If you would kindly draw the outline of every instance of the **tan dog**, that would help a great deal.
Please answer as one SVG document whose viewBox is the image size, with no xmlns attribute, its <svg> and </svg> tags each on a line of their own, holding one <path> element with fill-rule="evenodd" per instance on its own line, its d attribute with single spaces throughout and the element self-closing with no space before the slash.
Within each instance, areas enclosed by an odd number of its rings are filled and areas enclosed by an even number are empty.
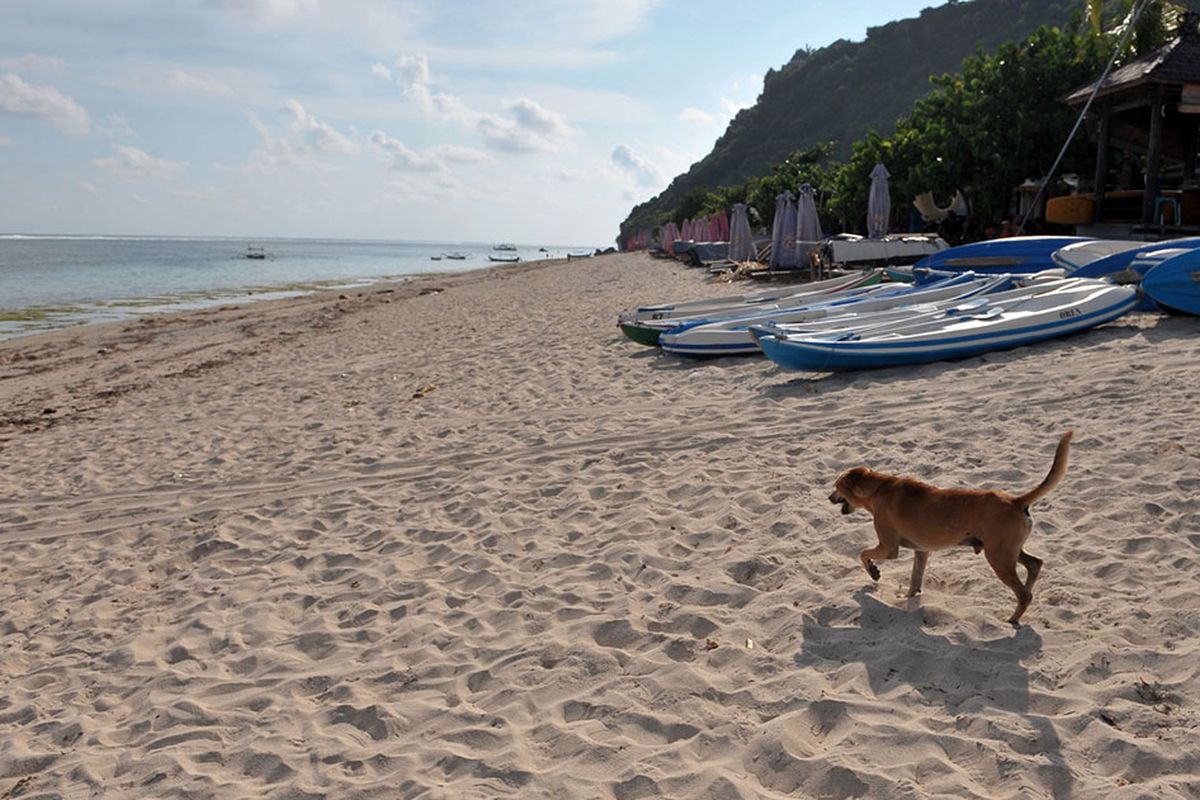
<svg viewBox="0 0 1200 800">
<path fill-rule="evenodd" d="M 1016 497 L 997 490 L 941 489 L 910 478 L 896 477 L 858 466 L 840 475 L 829 500 L 842 506 L 843 515 L 861 507 L 872 514 L 879 545 L 862 551 L 859 557 L 871 578 L 877 582 L 881 574 L 872 560 L 896 559 L 901 546 L 914 549 L 914 563 L 908 594 L 909 598 L 919 593 L 929 552 L 959 545 L 972 545 L 977 553 L 981 550 L 1000 580 L 1016 594 L 1017 606 L 1009 621 L 1016 626 L 1032 599 L 1031 589 L 1044 562 L 1022 549 L 1033 525 L 1027 508 L 1052 490 L 1065 474 L 1072 431 L 1066 433 L 1059 441 L 1051 468 L 1045 479 L 1035 489 Z M 1015 568 L 1019 561 L 1026 569 L 1026 580 L 1022 583 Z"/>
</svg>

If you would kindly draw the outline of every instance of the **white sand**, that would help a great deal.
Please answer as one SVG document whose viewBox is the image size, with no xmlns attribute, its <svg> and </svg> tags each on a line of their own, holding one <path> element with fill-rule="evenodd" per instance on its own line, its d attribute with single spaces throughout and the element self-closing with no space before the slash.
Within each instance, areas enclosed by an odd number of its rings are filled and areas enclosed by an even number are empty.
<svg viewBox="0 0 1200 800">
<path fill-rule="evenodd" d="M 954 363 L 841 376 L 785 374 L 760 357 L 697 363 L 662 357 L 619 337 L 614 315 L 633 303 L 729 293 L 686 270 L 636 255 L 419 280 L 389 293 L 331 295 L 87 328 L 0 343 L 0 797 L 542 798 L 977 797 L 1195 798 L 1200 795 L 1200 431 L 1200 319 L 1137 314 L 1080 337 Z M 856 559 L 875 540 L 866 514 L 843 516 L 825 498 L 838 471 L 860 463 L 938 483 L 1026 490 L 1046 474 L 1059 433 L 1077 430 L 1067 479 L 1036 507 L 1029 549 L 1047 561 L 1020 630 L 1006 625 L 1014 598 L 967 547 L 931 558 L 923 598 L 903 600 L 911 558 L 885 563 L 875 588 Z"/>
</svg>

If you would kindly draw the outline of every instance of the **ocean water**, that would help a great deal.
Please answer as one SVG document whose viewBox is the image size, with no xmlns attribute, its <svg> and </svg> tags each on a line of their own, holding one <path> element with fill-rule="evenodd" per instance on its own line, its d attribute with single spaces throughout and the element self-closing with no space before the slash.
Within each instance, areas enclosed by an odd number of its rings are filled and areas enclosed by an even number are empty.
<svg viewBox="0 0 1200 800">
<path fill-rule="evenodd" d="M 511 255 L 494 250 L 492 244 L 354 240 L 119 237 L 0 235 L 0 339 L 54 328 L 227 303 L 294 295 L 329 288 L 349 287 L 432 272 L 464 271 L 489 266 L 489 255 Z M 524 260 L 565 257 L 566 253 L 588 251 L 585 247 L 521 245 L 516 253 Z M 261 260 L 244 258 L 249 247 L 262 248 L 268 256 Z M 454 251 L 468 256 L 465 260 L 431 259 Z"/>
</svg>

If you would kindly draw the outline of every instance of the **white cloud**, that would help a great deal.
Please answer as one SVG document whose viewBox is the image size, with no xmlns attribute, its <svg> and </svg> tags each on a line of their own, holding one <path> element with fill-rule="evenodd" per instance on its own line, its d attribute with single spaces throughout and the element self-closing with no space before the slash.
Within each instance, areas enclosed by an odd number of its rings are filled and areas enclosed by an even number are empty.
<svg viewBox="0 0 1200 800">
<path fill-rule="evenodd" d="M 249 116 L 250 123 L 259 135 L 260 143 L 252 155 L 247 168 L 253 171 L 268 171 L 281 167 L 291 167 L 303 169 L 332 169 L 336 160 L 358 152 L 360 147 L 356 143 L 330 125 L 309 114 L 297 100 L 288 100 L 283 108 L 288 118 L 278 131 L 257 118 L 252 112 Z"/>
<path fill-rule="evenodd" d="M 435 171 L 443 168 L 443 164 L 435 158 L 416 152 L 399 140 L 388 136 L 383 131 L 376 131 L 371 137 L 370 142 L 375 148 L 386 156 L 392 169 L 403 171 Z"/>
<path fill-rule="evenodd" d="M 106 117 L 104 123 L 98 123 L 95 127 L 95 133 L 106 136 L 111 139 L 124 138 L 137 138 L 137 135 L 123 115 L 115 114 L 111 114 Z"/>
<path fill-rule="evenodd" d="M 285 22 L 298 17 L 314 13 L 318 10 L 320 0 L 207 0 L 207 5 L 238 15 L 253 22 L 271 24 Z"/>
<path fill-rule="evenodd" d="M 726 97 L 721 97 L 720 102 L 726 117 L 732 119 L 739 112 L 752 106 L 754 101 L 747 102 L 745 101 L 736 101 Z"/>
<path fill-rule="evenodd" d="M 451 122 L 473 129 L 483 138 L 485 145 L 493 149 L 513 153 L 558 152 L 575 132 L 562 115 L 543 106 L 530 98 L 520 98 L 508 104 L 501 114 L 480 112 L 470 108 L 457 96 L 431 90 L 431 72 L 426 55 L 401 56 L 394 61 L 394 71 L 381 64 L 373 64 L 371 71 L 376 77 L 395 82 L 427 118 Z"/>
<path fill-rule="evenodd" d="M 712 124 L 716 118 L 713 114 L 704 111 L 693 107 L 685 107 L 678 116 L 681 121 L 698 123 L 704 125 Z"/>
<path fill-rule="evenodd" d="M 431 74 L 427 57 L 422 54 L 413 56 L 403 56 L 396 59 L 394 78 L 392 71 L 380 64 L 373 65 L 371 74 L 386 80 L 393 80 L 403 91 L 405 95 L 415 103 L 422 114 L 429 118 L 454 122 L 465 125 L 474 125 L 479 117 L 478 113 L 471 110 L 456 96 L 431 90 Z"/>
<path fill-rule="evenodd" d="M 429 154 L 445 162 L 470 163 L 481 163 L 489 160 L 489 156 L 482 151 L 464 146 L 449 144 L 434 146 L 429 150 Z"/>
<path fill-rule="evenodd" d="M 232 86 L 216 78 L 199 75 L 179 69 L 173 69 L 166 75 L 166 83 L 172 89 L 189 93 L 214 96 L 227 96 L 233 93 Z"/>
<path fill-rule="evenodd" d="M 554 152 L 561 150 L 573 131 L 562 116 L 541 106 L 530 98 L 520 98 L 505 108 L 509 115 L 508 119 L 494 114 L 482 114 L 476 126 L 488 146 L 498 150 L 517 153 Z"/>
<path fill-rule="evenodd" d="M 55 72 L 63 70 L 66 63 L 60 58 L 35 54 L 26 54 L 21 56 L 0 59 L 0 68 L 24 72 Z"/>
<path fill-rule="evenodd" d="M 399 140 L 389 136 L 382 131 L 376 131 L 370 138 L 371 145 L 384 155 L 392 168 L 399 171 L 422 172 L 446 172 L 448 163 L 478 163 L 489 160 L 487 154 L 473 148 L 450 144 L 439 145 L 420 152 L 414 150 Z"/>
<path fill-rule="evenodd" d="M 191 200 L 208 201 L 216 199 L 215 193 L 210 189 L 193 189 L 176 187 L 169 190 L 172 195 Z"/>
<path fill-rule="evenodd" d="M 641 157 L 630 146 L 623 144 L 617 144 L 611 154 L 612 162 L 621 170 L 635 179 L 639 186 L 649 187 L 661 185 L 664 181 L 663 173 L 657 166 Z"/>
<path fill-rule="evenodd" d="M 574 182 L 579 180 L 583 176 L 577 171 L 565 168 L 560 168 L 557 172 L 557 178 L 562 181 L 567 182 Z"/>
<path fill-rule="evenodd" d="M 78 181 L 78 185 L 84 190 L 94 194 L 98 194 L 102 193 L 100 189 L 90 182 L 80 180 L 82 181 Z"/>
<path fill-rule="evenodd" d="M 86 134 L 90 128 L 90 121 L 87 112 L 71 98 L 52 86 L 36 86 L 28 84 L 15 74 L 9 73 L 0 77 L 0 113 L 44 119 L 67 134 Z"/>
<path fill-rule="evenodd" d="M 126 180 L 171 180 L 181 175 L 186 167 L 186 163 L 159 158 L 151 155 L 135 147 L 124 145 L 113 145 L 114 157 L 92 160 L 94 165 Z"/>
<path fill-rule="evenodd" d="M 297 142 L 302 150 L 322 154 L 351 154 L 357 152 L 357 147 L 352 141 L 328 124 L 307 113 L 298 101 L 290 100 L 285 103 L 285 108 L 291 116 L 288 126 L 288 131 L 293 142 Z"/>
</svg>

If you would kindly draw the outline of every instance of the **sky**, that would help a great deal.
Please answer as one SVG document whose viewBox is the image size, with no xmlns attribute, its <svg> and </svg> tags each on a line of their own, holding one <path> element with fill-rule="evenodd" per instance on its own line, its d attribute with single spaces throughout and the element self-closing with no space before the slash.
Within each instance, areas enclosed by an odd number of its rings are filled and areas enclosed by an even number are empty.
<svg viewBox="0 0 1200 800">
<path fill-rule="evenodd" d="M 710 150 L 737 110 L 754 105 L 766 70 L 783 66 L 799 48 L 864 38 L 868 28 L 915 15 L 941 0 L 751 0 L 743 4 L 693 0 L 0 0 L 0 232 L 41 234 L 274 236 L 607 245 L 633 206 L 652 197 Z"/>
</svg>

